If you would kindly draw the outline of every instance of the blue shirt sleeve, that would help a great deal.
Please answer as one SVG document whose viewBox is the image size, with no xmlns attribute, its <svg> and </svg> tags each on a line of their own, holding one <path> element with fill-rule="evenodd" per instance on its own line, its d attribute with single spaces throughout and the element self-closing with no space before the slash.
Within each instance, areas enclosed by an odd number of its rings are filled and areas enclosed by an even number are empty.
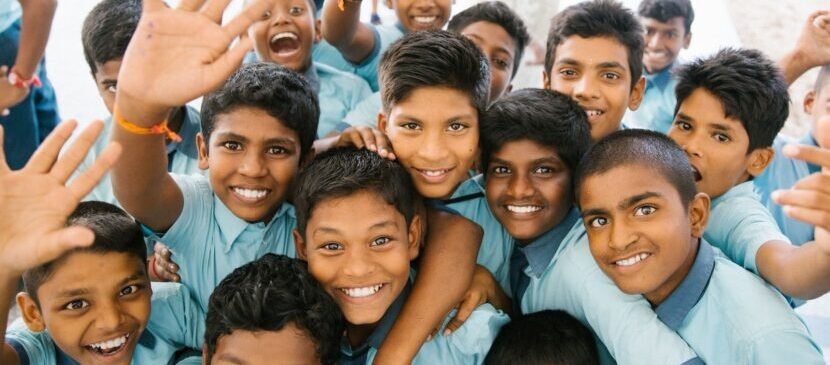
<svg viewBox="0 0 830 365">
<path fill-rule="evenodd" d="M 57 356 L 56 347 L 53 341 L 47 331 L 39 332 L 31 332 L 20 318 L 8 327 L 5 340 L 7 344 L 15 350 L 21 365 L 55 365 Z"/>
<path fill-rule="evenodd" d="M 789 364 L 812 365 L 825 364 L 822 355 L 821 349 L 817 348 L 814 343 L 804 332 L 788 331 L 783 331 L 774 329 L 767 333 L 757 334 L 749 349 L 744 349 L 748 359 L 742 364 L 751 365 L 768 365 Z"/>
<path fill-rule="evenodd" d="M 380 93 L 378 92 L 370 95 L 360 102 L 348 113 L 344 119 L 344 122 L 351 126 L 362 126 L 377 127 L 378 114 L 379 114 L 382 108 L 382 103 Z"/>
<path fill-rule="evenodd" d="M 208 229 L 211 223 L 213 210 L 213 192 L 206 177 L 195 175 L 187 175 L 171 174 L 183 194 L 183 205 L 181 213 L 174 223 L 163 236 L 159 237 L 159 241 L 163 242 L 183 258 L 190 258 L 189 254 L 203 251 L 203 245 L 209 244 L 203 240 L 198 239 L 198 232 Z"/>
</svg>

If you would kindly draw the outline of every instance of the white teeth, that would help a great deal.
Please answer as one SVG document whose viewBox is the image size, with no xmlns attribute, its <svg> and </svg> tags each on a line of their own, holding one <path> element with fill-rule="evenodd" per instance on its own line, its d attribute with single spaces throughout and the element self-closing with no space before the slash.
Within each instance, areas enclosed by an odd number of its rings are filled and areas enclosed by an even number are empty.
<svg viewBox="0 0 830 365">
<path fill-rule="evenodd" d="M 636 255 L 626 259 L 620 260 L 615 262 L 616 265 L 625 267 L 634 265 L 634 264 L 638 263 L 643 260 L 650 256 L 650 254 L 646 253 L 643 253 Z"/>
<path fill-rule="evenodd" d="M 269 42 L 274 43 L 281 39 L 285 38 L 289 38 L 295 40 L 299 39 L 298 38 L 296 34 L 289 32 L 284 32 L 274 35 Z"/>
<path fill-rule="evenodd" d="M 523 206 L 511 205 L 507 205 L 507 210 L 514 213 L 526 214 L 536 212 L 542 209 L 542 207 L 540 206 Z"/>
<path fill-rule="evenodd" d="M 437 18 L 437 16 L 415 16 L 414 19 L 417 23 L 431 24 L 435 22 Z"/>
<path fill-rule="evenodd" d="M 120 337 L 106 341 L 89 345 L 89 347 L 92 347 L 93 349 L 106 351 L 112 349 L 117 348 L 125 344 L 130 335 L 126 334 Z"/>
<path fill-rule="evenodd" d="M 373 286 L 360 288 L 345 288 L 339 289 L 343 292 L 349 297 L 358 298 L 367 297 L 372 295 L 378 292 L 383 286 L 383 284 L 378 284 Z"/>
<path fill-rule="evenodd" d="M 235 193 L 245 198 L 252 199 L 261 199 L 267 194 L 267 190 L 246 189 L 234 187 L 233 190 Z"/>
<path fill-rule="evenodd" d="M 588 117 L 593 117 L 598 116 L 603 114 L 605 112 L 598 110 L 586 110 L 586 113 Z"/>
<path fill-rule="evenodd" d="M 442 175 L 448 172 L 448 170 L 422 170 L 422 171 L 426 176 L 433 177 L 437 177 Z"/>
</svg>

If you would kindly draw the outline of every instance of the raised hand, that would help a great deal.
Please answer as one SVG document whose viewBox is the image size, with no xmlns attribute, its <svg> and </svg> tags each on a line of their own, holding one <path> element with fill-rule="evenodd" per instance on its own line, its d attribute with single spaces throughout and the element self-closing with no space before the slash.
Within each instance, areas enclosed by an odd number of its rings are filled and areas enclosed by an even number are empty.
<svg viewBox="0 0 830 365">
<path fill-rule="evenodd" d="M 67 218 L 85 195 L 91 191 L 117 159 L 121 149 L 117 144 L 108 146 L 92 166 L 67 185 L 67 180 L 82 161 L 103 128 L 103 122 L 95 122 L 85 129 L 62 157 L 58 158 L 59 153 L 77 125 L 74 120 L 59 124 L 37 150 L 24 168 L 12 172 L 6 163 L 2 147 L 3 133 L 0 127 L 0 208 L 0 269 L 4 275 L 19 275 L 28 269 L 55 259 L 67 250 L 91 244 L 95 237 L 88 228 L 65 226 Z"/>
</svg>

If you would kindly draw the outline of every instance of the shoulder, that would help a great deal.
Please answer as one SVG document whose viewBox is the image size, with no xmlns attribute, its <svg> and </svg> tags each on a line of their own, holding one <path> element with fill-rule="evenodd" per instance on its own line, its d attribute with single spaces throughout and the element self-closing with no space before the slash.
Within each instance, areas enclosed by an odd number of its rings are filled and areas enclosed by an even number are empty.
<svg viewBox="0 0 830 365">
<path fill-rule="evenodd" d="M 497 310 L 490 304 L 484 304 L 475 309 L 467 320 L 459 329 L 449 336 L 440 335 L 424 345 L 418 354 L 415 363 L 467 364 L 472 363 L 481 363 L 486 355 L 502 326 L 511 321 L 505 313 Z"/>
<path fill-rule="evenodd" d="M 21 364 L 38 365 L 50 365 L 55 364 L 57 356 L 56 347 L 48 331 L 38 332 L 34 332 L 30 330 L 21 319 L 16 319 L 7 329 L 5 340 L 7 344 L 15 350 L 19 359 Z"/>
</svg>

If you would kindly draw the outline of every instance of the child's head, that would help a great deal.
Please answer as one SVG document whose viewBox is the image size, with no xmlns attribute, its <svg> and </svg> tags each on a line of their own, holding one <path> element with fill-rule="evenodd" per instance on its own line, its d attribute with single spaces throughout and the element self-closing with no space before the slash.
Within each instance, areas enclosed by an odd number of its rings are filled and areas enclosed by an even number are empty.
<svg viewBox="0 0 830 365">
<path fill-rule="evenodd" d="M 645 29 L 645 43 L 643 63 L 646 70 L 651 73 L 657 73 L 670 66 L 676 59 L 681 49 L 688 48 L 691 40 L 691 25 L 694 19 L 694 11 L 689 0 L 644 0 L 639 4 L 638 14 Z"/>
<path fill-rule="evenodd" d="M 260 61 L 280 64 L 287 68 L 297 72 L 304 72 L 312 63 L 312 46 L 321 40 L 320 21 L 316 19 L 316 7 L 313 0 L 279 0 L 274 2 L 269 19 L 255 23 L 249 30 L 249 34 L 254 42 L 254 49 Z"/>
<path fill-rule="evenodd" d="M 756 50 L 723 49 L 713 56 L 695 61 L 679 70 L 678 75 L 676 117 L 668 135 L 685 150 L 693 167 L 698 191 L 706 193 L 712 198 L 717 198 L 734 186 L 761 174 L 773 157 L 772 143 L 788 117 L 789 98 L 786 84 L 775 64 Z"/>
<path fill-rule="evenodd" d="M 450 196 L 460 183 L 466 179 L 476 157 L 479 132 L 478 119 L 486 107 L 489 84 L 489 74 L 487 62 L 473 42 L 461 35 L 444 31 L 425 31 L 408 34 L 390 46 L 381 58 L 379 70 L 383 111 L 379 117 L 378 129 L 385 132 L 391 141 L 396 156 L 412 177 L 417 190 L 426 198 L 445 198 Z"/>
<path fill-rule="evenodd" d="M 337 362 L 343 326 L 340 310 L 331 298 L 308 273 L 306 266 L 302 261 L 272 254 L 267 255 L 238 268 L 222 280 L 211 295 L 205 325 L 205 343 L 202 356 L 205 364 L 244 364 L 253 365 L 276 364 L 313 364 L 332 365 Z"/>
<path fill-rule="evenodd" d="M 22 274 L 26 292 L 18 295 L 17 302 L 25 322 L 29 329 L 36 332 L 47 330 L 57 346 L 70 357 L 81 364 L 129 364 L 137 342 L 149 318 L 151 293 L 150 282 L 145 269 L 146 251 L 140 227 L 129 215 L 119 208 L 103 202 L 82 202 L 68 218 L 67 225 L 76 225 L 90 228 L 95 234 L 94 243 L 88 247 L 71 250 L 55 260 L 29 270 Z"/>
<path fill-rule="evenodd" d="M 813 89 L 809 91 L 804 100 L 804 111 L 809 114 L 812 122 L 812 133 L 818 145 L 823 148 L 830 148 L 830 124 L 827 119 L 830 114 L 830 65 L 824 65 L 820 70 Z"/>
<path fill-rule="evenodd" d="M 489 60 L 490 68 L 490 88 L 489 97 L 491 101 L 497 99 L 512 89 L 511 81 L 518 71 L 524 50 L 530 38 L 526 26 L 520 17 L 508 6 L 500 1 L 487 1 L 475 5 L 455 15 L 448 24 L 448 30 L 468 37 L 478 46 Z"/>
<path fill-rule="evenodd" d="M 139 21 L 142 10 L 142 0 L 103 0 L 97 4 L 87 16 L 84 22 L 82 30 L 82 39 L 84 55 L 96 84 L 99 93 L 108 111 L 112 114 L 117 84 L 117 80 L 122 58 Z"/>
<path fill-rule="evenodd" d="M 615 133 L 599 142 L 588 151 L 580 163 L 575 178 L 577 200 L 588 235 L 590 249 L 599 267 L 624 292 L 630 294 L 643 294 L 652 304 L 657 305 L 670 294 L 685 277 L 694 260 L 699 240 L 704 231 L 709 209 L 709 197 L 697 192 L 686 155 L 671 139 L 659 133 L 643 130 L 626 130 Z"/>
<path fill-rule="evenodd" d="M 407 32 L 411 32 L 427 30 L 438 30 L 443 28 L 451 16 L 454 0 L 385 0 L 386 5 L 395 11 L 400 24 Z"/>
<path fill-rule="evenodd" d="M 308 83 L 302 76 L 283 67 L 269 63 L 245 64 L 218 90 L 207 95 L 202 103 L 201 118 L 201 133 L 197 138 L 200 168 L 208 169 L 212 188 L 221 201 L 238 217 L 250 222 L 269 220 L 285 199 L 303 157 L 308 155 L 315 138 L 319 113 L 317 97 Z"/>
<path fill-rule="evenodd" d="M 521 244 L 528 243 L 551 229 L 561 222 L 573 205 L 572 177 L 579 160 L 590 145 L 590 134 L 585 113 L 578 104 L 565 95 L 552 91 L 540 89 L 524 89 L 512 93 L 494 102 L 482 118 L 481 135 L 482 165 L 485 173 L 487 201 L 495 216 L 506 230 Z"/>
<path fill-rule="evenodd" d="M 521 316 L 505 325 L 500 331 L 484 361 L 484 365 L 595 365 L 599 363 L 597 350 L 593 336 L 590 330 L 577 320 L 566 312 L 559 310 L 545 310 Z"/>
<path fill-rule="evenodd" d="M 552 20 L 547 42 L 544 77 L 545 88 L 555 90 L 570 96 L 586 110 L 591 128 L 592 141 L 596 141 L 619 129 L 626 109 L 636 110 L 642 98 L 646 80 L 642 78 L 643 62 L 643 27 L 631 11 L 614 1 L 594 0 L 573 5 L 558 13 Z"/>
<path fill-rule="evenodd" d="M 349 325 L 372 325 L 378 322 L 406 285 L 409 277 L 410 261 L 418 255 L 420 228 L 420 220 L 415 214 L 416 193 L 407 172 L 398 164 L 367 150 L 339 149 L 322 154 L 306 167 L 298 178 L 294 199 L 298 227 L 294 233 L 298 256 L 308 262 L 310 273 L 337 302 Z"/>
</svg>

